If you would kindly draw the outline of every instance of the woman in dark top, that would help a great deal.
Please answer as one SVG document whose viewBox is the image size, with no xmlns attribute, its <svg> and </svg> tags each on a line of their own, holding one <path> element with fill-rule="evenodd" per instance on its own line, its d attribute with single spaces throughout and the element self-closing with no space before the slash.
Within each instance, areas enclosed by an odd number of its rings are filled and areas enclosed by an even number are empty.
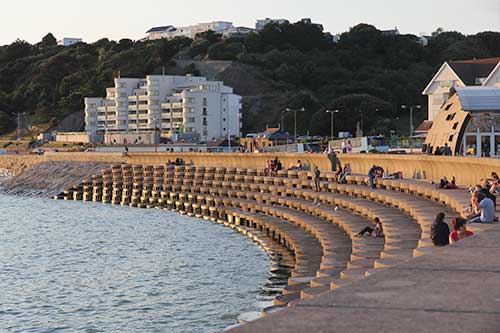
<svg viewBox="0 0 500 333">
<path fill-rule="evenodd" d="M 434 222 L 431 227 L 431 237 L 432 241 L 435 246 L 444 246 L 449 245 L 449 240 L 450 230 L 447 224 L 444 222 L 445 214 L 441 212 L 441 213 L 437 214 L 436 218 Z"/>
</svg>

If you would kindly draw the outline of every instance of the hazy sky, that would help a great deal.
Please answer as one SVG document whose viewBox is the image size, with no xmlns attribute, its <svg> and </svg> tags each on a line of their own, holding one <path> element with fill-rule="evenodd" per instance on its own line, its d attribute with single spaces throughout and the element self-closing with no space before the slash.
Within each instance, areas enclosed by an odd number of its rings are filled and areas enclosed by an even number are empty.
<svg viewBox="0 0 500 333">
<path fill-rule="evenodd" d="M 361 22 L 373 24 L 380 29 L 390 29 L 396 26 L 403 33 L 429 33 L 441 26 L 447 30 L 457 30 L 467 34 L 488 30 L 500 31 L 500 0 L 456 0 L 452 1 L 422 0 L 413 1 L 401 0 L 252 0 L 241 1 L 219 0 L 166 0 L 162 1 L 146 0 L 19 0 L 3 2 L 0 17 L 0 45 L 8 44 L 18 38 L 37 43 L 48 32 L 52 32 L 57 38 L 66 37 L 81 37 L 89 43 L 103 37 L 114 39 L 128 38 L 137 39 L 144 37 L 147 30 L 152 26 L 165 25 L 181 26 L 216 20 L 230 21 L 239 26 L 254 26 L 256 19 L 268 17 L 277 18 L 286 18 L 294 22 L 300 18 L 309 17 L 315 22 L 324 24 L 326 30 L 335 33 L 347 31 L 351 26 Z"/>
</svg>

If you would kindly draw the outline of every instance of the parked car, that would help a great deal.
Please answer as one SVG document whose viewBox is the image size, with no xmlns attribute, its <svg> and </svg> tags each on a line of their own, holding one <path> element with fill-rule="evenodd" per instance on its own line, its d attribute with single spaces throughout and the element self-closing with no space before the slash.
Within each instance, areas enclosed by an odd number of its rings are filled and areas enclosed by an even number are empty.
<svg viewBox="0 0 500 333">
<path fill-rule="evenodd" d="M 39 148 L 34 148 L 36 149 L 32 150 L 31 154 L 40 155 L 42 155 L 46 152 L 43 149 Z"/>
</svg>

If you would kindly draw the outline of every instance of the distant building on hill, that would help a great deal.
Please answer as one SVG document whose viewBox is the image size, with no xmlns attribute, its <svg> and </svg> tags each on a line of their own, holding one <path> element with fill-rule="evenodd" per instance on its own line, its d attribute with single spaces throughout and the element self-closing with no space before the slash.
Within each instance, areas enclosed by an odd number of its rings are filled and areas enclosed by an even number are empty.
<svg viewBox="0 0 500 333">
<path fill-rule="evenodd" d="M 58 45 L 66 46 L 70 46 L 76 43 L 79 43 L 83 41 L 81 38 L 69 38 L 65 37 L 60 40 L 57 41 Z"/>
<path fill-rule="evenodd" d="M 86 131 L 90 134 L 94 141 L 111 133 L 127 134 L 127 142 L 132 144 L 130 136 L 136 133 L 160 133 L 163 138 L 175 141 L 187 138 L 191 141 L 211 141 L 215 139 L 229 137 L 239 137 L 241 133 L 241 97 L 233 93 L 233 89 L 226 86 L 221 81 L 208 81 L 205 77 L 185 76 L 172 76 L 152 75 L 145 78 L 115 78 L 115 86 L 107 89 L 107 97 L 85 97 L 85 117 Z"/>
<path fill-rule="evenodd" d="M 227 38 L 244 37 L 252 33 L 254 33 L 258 31 L 255 29 L 244 27 L 234 27 L 224 31 L 223 34 L 224 37 Z"/>
<path fill-rule="evenodd" d="M 395 29 L 385 30 L 381 30 L 382 35 L 387 36 L 395 36 L 400 35 L 400 33 L 397 27 L 393 28 Z"/>
<path fill-rule="evenodd" d="M 189 38 L 194 39 L 198 33 L 204 33 L 202 32 L 212 31 L 216 33 L 222 34 L 229 29 L 233 28 L 233 22 L 215 21 L 216 22 L 204 23 L 200 23 L 195 25 L 177 28 L 171 25 L 159 27 L 154 27 L 147 31 L 149 41 L 150 40 L 161 39 L 165 38 L 168 39 L 172 39 L 178 37 L 185 37 Z"/>
<path fill-rule="evenodd" d="M 171 25 L 167 25 L 167 26 L 154 27 L 149 30 L 146 32 L 148 35 L 148 39 L 152 40 L 165 38 L 169 38 L 170 34 L 176 31 L 175 27 Z"/>
<path fill-rule="evenodd" d="M 288 24 L 289 22 L 288 20 L 284 19 L 278 19 L 264 18 L 266 19 L 257 20 L 255 27 L 256 30 L 258 31 L 262 30 L 265 26 L 272 23 L 275 24 Z"/>
</svg>

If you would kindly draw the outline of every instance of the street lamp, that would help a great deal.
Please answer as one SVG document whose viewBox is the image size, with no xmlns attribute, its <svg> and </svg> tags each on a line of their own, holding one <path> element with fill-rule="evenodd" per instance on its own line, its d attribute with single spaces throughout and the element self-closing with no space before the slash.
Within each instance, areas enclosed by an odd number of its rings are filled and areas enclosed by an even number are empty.
<svg viewBox="0 0 500 333">
<path fill-rule="evenodd" d="M 334 134 L 334 114 L 341 112 L 337 109 L 335 110 L 326 110 L 326 113 L 330 113 L 331 115 L 331 139 L 333 142 Z"/>
<path fill-rule="evenodd" d="M 158 119 L 156 115 L 153 118 L 154 135 L 154 148 L 155 154 L 157 151 L 157 123 Z"/>
<path fill-rule="evenodd" d="M 410 130 L 409 137 L 410 153 L 414 152 L 413 151 L 413 110 L 416 109 L 421 109 L 421 105 L 410 106 L 402 105 L 401 108 L 404 109 L 409 109 L 410 113 Z"/>
<path fill-rule="evenodd" d="M 299 110 L 296 109 L 292 110 L 288 108 L 285 109 L 285 112 L 294 112 L 294 133 L 295 143 L 297 143 L 297 112 L 304 112 L 307 110 L 303 107 Z"/>
</svg>

